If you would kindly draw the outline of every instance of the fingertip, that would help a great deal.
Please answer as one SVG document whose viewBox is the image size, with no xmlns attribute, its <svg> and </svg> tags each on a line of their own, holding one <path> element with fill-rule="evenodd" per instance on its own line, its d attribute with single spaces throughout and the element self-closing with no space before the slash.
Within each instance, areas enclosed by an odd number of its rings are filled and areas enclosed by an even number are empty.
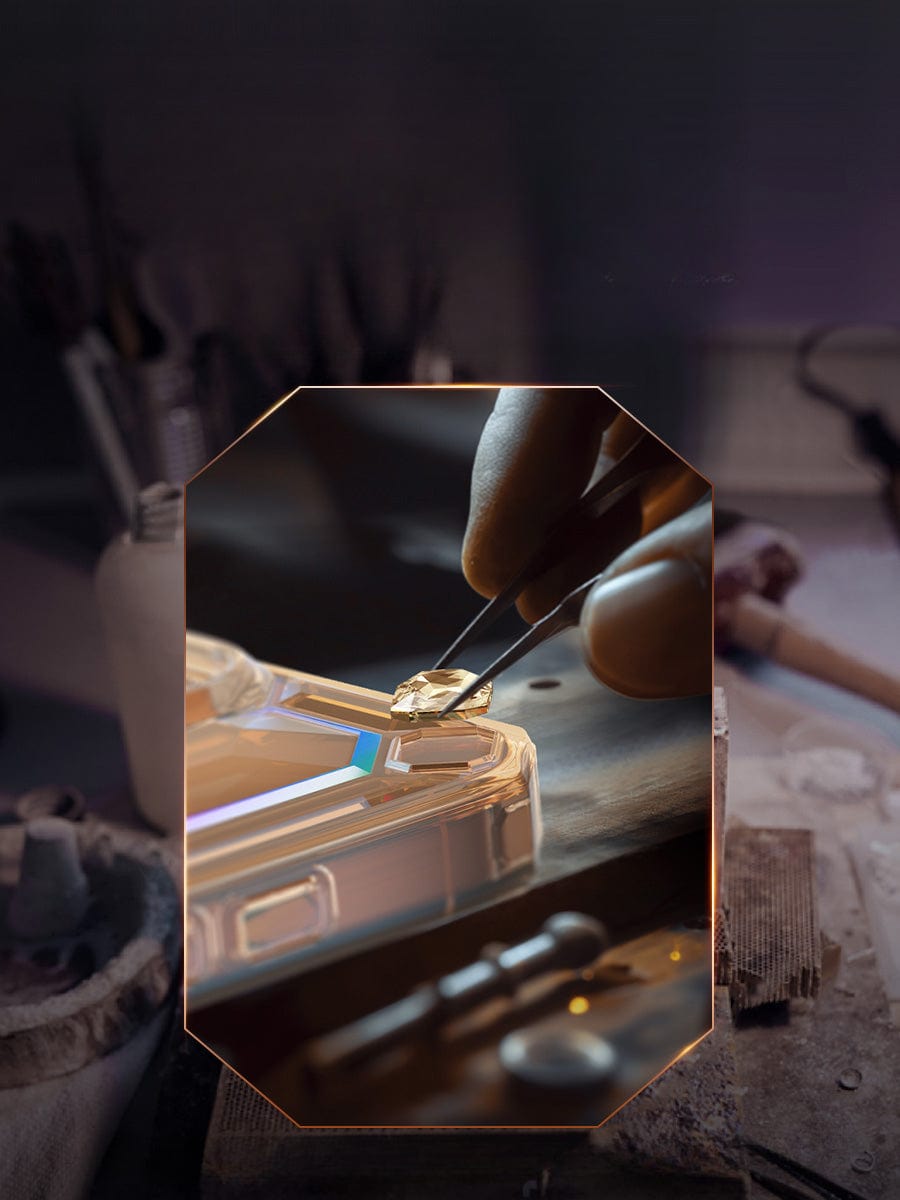
<svg viewBox="0 0 900 1200">
<path fill-rule="evenodd" d="M 582 612 L 581 625 L 586 661 L 597 678 L 615 691 L 632 698 L 655 699 L 701 694 L 710 691 L 712 668 L 711 641 L 712 620 L 711 593 L 703 571 L 689 560 L 675 558 L 652 561 L 614 578 L 599 582 L 589 595 Z"/>
<path fill-rule="evenodd" d="M 495 595 L 534 552 L 551 523 L 580 496 L 594 469 L 604 430 L 619 410 L 613 401 L 597 388 L 503 388 L 481 434 L 472 473 L 470 510 L 463 548 L 463 571 L 469 584 L 483 595 Z"/>
<path fill-rule="evenodd" d="M 463 576 L 470 587 L 477 593 L 486 598 L 491 598 L 501 590 L 502 582 L 498 585 L 498 572 L 489 555 L 485 555 L 473 546 L 478 540 L 474 535 L 470 538 L 467 532 L 461 556 L 461 565 Z"/>
</svg>

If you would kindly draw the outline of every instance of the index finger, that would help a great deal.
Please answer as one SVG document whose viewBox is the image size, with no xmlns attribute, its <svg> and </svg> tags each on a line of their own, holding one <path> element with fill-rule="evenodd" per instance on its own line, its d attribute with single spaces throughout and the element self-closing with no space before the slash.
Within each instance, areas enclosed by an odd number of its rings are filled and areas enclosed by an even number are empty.
<svg viewBox="0 0 900 1200">
<path fill-rule="evenodd" d="M 481 436 L 473 467 L 469 518 L 463 546 L 462 562 L 465 578 L 474 589 L 486 597 L 495 596 L 542 544 L 548 527 L 581 496 L 596 466 L 604 432 L 622 409 L 599 388 L 502 388 Z"/>
</svg>

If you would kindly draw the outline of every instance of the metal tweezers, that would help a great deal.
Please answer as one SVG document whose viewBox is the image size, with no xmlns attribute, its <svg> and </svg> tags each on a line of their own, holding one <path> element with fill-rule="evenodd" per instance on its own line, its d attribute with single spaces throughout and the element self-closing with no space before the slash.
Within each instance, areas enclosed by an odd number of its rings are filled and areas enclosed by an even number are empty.
<svg viewBox="0 0 900 1200">
<path fill-rule="evenodd" d="M 743 1147 L 753 1154 L 778 1167 L 787 1174 L 803 1183 L 823 1200 L 866 1200 L 860 1194 L 834 1181 L 780 1153 L 754 1142 L 746 1142 Z M 750 1169 L 749 1174 L 753 1180 L 783 1200 L 809 1200 L 809 1193 L 771 1176 Z"/>
<path fill-rule="evenodd" d="M 661 467 L 671 466 L 674 460 L 671 451 L 650 434 L 643 433 L 614 466 L 580 497 L 548 530 L 543 543 L 504 588 L 476 616 L 435 664 L 434 670 L 443 668 L 512 606 L 529 583 L 577 550 L 583 536 L 582 518 L 597 518 L 616 506 Z M 568 595 L 545 617 L 536 623 L 438 714 L 445 716 L 461 705 L 479 689 L 547 639 L 578 623 L 584 602 L 600 575 L 591 578 Z"/>
</svg>

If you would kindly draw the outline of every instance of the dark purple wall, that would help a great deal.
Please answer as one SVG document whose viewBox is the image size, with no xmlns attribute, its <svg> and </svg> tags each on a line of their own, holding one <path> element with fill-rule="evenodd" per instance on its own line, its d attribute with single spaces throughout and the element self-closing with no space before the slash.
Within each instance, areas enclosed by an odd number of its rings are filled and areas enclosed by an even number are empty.
<svg viewBox="0 0 900 1200">
<path fill-rule="evenodd" d="M 605 382 L 666 433 L 674 428 L 684 336 L 708 325 L 888 319 L 896 313 L 900 231 L 898 172 L 900 5 L 852 0 L 546 3 L 427 0 L 313 3 L 134 0 L 130 2 L 6 6 L 0 80 L 0 126 L 5 164 L 1 214 L 64 230 L 85 250 L 84 223 L 71 168 L 67 115 L 74 96 L 98 118 L 122 211 L 159 251 L 198 267 L 208 289 L 197 320 L 217 318 L 301 364 L 304 277 L 342 229 L 362 230 L 374 248 L 387 307 L 410 228 L 446 271 L 448 290 L 439 339 L 482 378 L 537 378 Z"/>
</svg>

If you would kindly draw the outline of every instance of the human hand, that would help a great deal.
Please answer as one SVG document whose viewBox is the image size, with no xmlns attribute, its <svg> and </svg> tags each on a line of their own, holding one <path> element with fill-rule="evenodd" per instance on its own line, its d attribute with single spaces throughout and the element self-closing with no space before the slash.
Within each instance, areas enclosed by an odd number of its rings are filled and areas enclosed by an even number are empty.
<svg viewBox="0 0 900 1200">
<path fill-rule="evenodd" d="M 708 489 L 708 483 L 673 454 L 671 466 L 662 467 L 601 517 L 584 519 L 577 552 L 530 583 L 517 602 L 521 613 L 530 623 L 540 619 L 576 587 L 595 576 L 599 576 L 584 605 L 581 621 L 586 661 L 598 679 L 625 695 L 643 698 L 698 694 L 711 686 L 712 542 L 712 504 L 690 508 Z M 497 594 L 543 542 L 549 527 L 576 501 L 596 474 L 620 459 L 644 429 L 599 389 L 515 389 L 502 389 L 480 440 L 473 469 L 470 515 L 463 548 L 463 571 L 471 587 L 489 598 Z"/>
</svg>

